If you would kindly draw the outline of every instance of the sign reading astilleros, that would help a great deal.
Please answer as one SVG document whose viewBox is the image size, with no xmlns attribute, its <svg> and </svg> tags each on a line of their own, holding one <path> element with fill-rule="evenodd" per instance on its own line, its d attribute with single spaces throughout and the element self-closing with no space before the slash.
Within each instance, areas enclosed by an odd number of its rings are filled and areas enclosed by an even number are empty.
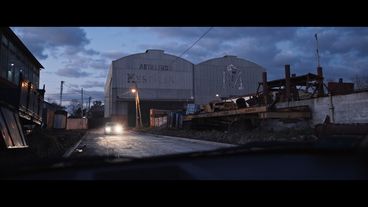
<svg viewBox="0 0 368 207">
<path fill-rule="evenodd" d="M 169 66 L 167 65 L 162 65 L 146 64 L 140 64 L 139 69 L 140 70 L 146 70 L 161 71 L 169 71 Z"/>
</svg>

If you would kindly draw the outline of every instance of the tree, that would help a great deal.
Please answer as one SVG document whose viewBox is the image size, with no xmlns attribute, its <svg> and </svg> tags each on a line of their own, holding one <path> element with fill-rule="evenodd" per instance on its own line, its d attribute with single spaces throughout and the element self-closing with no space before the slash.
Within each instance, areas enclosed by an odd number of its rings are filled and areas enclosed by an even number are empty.
<svg viewBox="0 0 368 207">
<path fill-rule="evenodd" d="M 68 111 L 70 114 L 69 118 L 81 118 L 83 116 L 82 111 L 82 106 L 77 99 L 72 99 L 68 107 Z M 85 110 L 83 110 L 83 111 L 85 115 Z"/>
<path fill-rule="evenodd" d="M 89 118 L 103 118 L 104 116 L 104 106 L 101 101 L 94 101 L 93 104 L 90 109 L 88 115 Z"/>
<path fill-rule="evenodd" d="M 60 110 L 64 110 L 67 108 L 64 106 L 62 106 L 57 103 L 54 101 L 53 102 L 49 103 L 51 102 L 48 103 L 54 108 Z"/>
</svg>

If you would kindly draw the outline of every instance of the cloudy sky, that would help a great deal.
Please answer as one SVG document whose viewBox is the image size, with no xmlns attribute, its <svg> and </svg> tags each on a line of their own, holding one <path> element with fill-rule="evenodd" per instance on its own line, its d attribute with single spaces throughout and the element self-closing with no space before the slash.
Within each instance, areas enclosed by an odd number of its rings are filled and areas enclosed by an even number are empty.
<svg viewBox="0 0 368 207">
<path fill-rule="evenodd" d="M 65 81 L 65 100 L 70 100 L 74 98 L 80 98 L 80 88 L 84 88 L 86 100 L 90 95 L 94 100 L 103 100 L 103 89 L 108 67 L 111 61 L 130 54 L 143 52 L 147 49 L 163 49 L 167 53 L 179 55 L 184 51 L 206 31 L 209 27 L 199 27 L 195 28 L 185 27 L 178 28 L 174 27 L 165 28 L 155 27 L 121 27 L 89 27 L 85 28 L 71 27 L 44 28 L 12 27 L 14 31 L 42 64 L 45 68 L 41 73 L 40 88 L 44 83 L 46 87 L 46 100 L 57 101 L 60 88 L 60 81 Z M 310 72 L 315 73 L 317 64 L 315 33 L 318 34 L 321 63 L 327 80 L 336 80 L 341 77 L 348 80 L 355 76 L 368 73 L 368 28 L 296 27 L 277 28 L 273 27 L 264 28 L 260 27 L 224 27 L 215 27 L 191 49 L 183 57 L 196 64 L 208 59 L 228 55 L 234 55 L 254 62 L 266 68 L 269 79 L 282 78 L 285 64 L 290 64 L 292 73 L 301 74 Z"/>
</svg>

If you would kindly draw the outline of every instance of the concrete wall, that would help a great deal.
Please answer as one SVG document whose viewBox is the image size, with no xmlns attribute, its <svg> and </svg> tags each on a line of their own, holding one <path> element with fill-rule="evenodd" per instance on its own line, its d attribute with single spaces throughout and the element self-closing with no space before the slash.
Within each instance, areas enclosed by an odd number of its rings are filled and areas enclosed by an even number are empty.
<svg viewBox="0 0 368 207">
<path fill-rule="evenodd" d="M 334 118 L 335 123 L 368 123 L 368 92 L 362 92 L 345 95 L 340 95 L 332 96 L 332 106 L 331 104 L 330 97 L 325 97 L 313 99 L 290 102 L 277 103 L 276 106 L 278 108 L 296 106 L 307 105 L 311 108 L 312 114 L 312 118 L 310 122 L 311 125 L 319 124 L 323 122 L 327 115 Z M 332 114 L 331 105 L 334 109 Z"/>
<path fill-rule="evenodd" d="M 79 129 L 88 129 L 88 119 L 84 118 L 68 118 L 67 121 L 67 125 L 66 129 L 68 130 Z"/>
</svg>

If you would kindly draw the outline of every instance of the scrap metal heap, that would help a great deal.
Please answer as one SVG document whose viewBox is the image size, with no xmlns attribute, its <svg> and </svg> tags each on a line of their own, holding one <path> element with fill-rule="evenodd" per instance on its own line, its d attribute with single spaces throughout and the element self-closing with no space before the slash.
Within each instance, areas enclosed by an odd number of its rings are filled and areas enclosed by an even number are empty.
<svg viewBox="0 0 368 207">
<path fill-rule="evenodd" d="M 241 126 L 247 128 L 254 127 L 259 120 L 266 119 L 307 119 L 311 118 L 311 112 L 308 106 L 291 107 L 283 108 L 276 108 L 275 105 L 278 102 L 287 102 L 326 96 L 324 88 L 327 87 L 323 82 L 323 76 L 322 67 L 317 67 L 317 74 L 308 73 L 304 75 L 298 76 L 294 74 L 290 75 L 290 65 L 285 65 L 285 78 L 276 80 L 268 81 L 266 71 L 262 75 L 262 82 L 259 82 L 256 93 L 242 96 L 223 97 L 221 101 L 213 101 L 206 105 L 202 105 L 200 110 L 196 113 L 184 116 L 184 122 L 191 122 L 191 126 L 201 128 L 211 126 L 228 128 L 232 126 Z"/>
</svg>

